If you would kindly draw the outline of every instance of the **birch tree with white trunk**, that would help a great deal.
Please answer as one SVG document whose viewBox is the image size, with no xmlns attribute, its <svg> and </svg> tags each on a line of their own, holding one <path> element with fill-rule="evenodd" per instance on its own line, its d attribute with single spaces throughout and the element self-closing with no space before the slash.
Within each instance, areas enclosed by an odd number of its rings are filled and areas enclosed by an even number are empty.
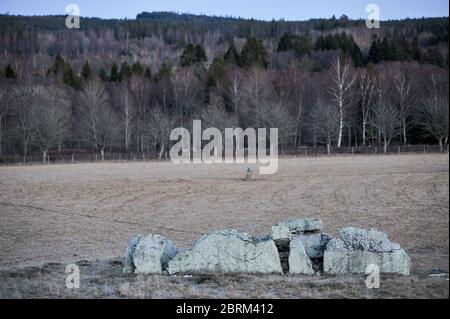
<svg viewBox="0 0 450 319">
<path fill-rule="evenodd" d="M 361 109 L 362 129 L 362 146 L 366 146 L 366 142 L 367 128 L 369 117 L 371 112 L 371 108 L 373 107 L 375 99 L 376 93 L 376 80 L 366 69 L 360 73 L 359 85 L 360 105 Z"/>
<path fill-rule="evenodd" d="M 331 66 L 331 71 L 332 85 L 329 89 L 333 101 L 337 104 L 339 115 L 339 129 L 338 136 L 337 147 L 341 147 L 342 143 L 343 136 L 344 120 L 345 122 L 346 109 L 351 102 L 352 94 L 352 89 L 356 78 L 353 73 L 350 60 L 346 58 L 336 57 Z"/>
<path fill-rule="evenodd" d="M 407 135 L 409 129 L 413 123 L 413 114 L 415 110 L 416 104 L 416 98 L 415 94 L 414 89 L 413 77 L 409 74 L 404 71 L 399 71 L 394 76 L 394 83 L 395 99 L 398 107 L 401 120 L 401 129 L 402 143 L 406 146 L 408 142 Z"/>
<path fill-rule="evenodd" d="M 128 86 L 124 85 L 121 89 L 121 93 L 119 98 L 120 100 L 120 105 L 121 111 L 120 109 L 122 123 L 123 137 L 126 152 L 130 151 L 132 123 L 134 122 L 135 112 L 134 102 L 129 90 Z"/>
</svg>

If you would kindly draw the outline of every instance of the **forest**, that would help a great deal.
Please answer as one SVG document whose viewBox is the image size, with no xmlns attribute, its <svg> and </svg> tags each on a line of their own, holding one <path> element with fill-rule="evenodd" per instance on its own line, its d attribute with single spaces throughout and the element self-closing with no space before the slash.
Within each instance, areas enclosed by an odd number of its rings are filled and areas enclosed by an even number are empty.
<svg viewBox="0 0 450 319">
<path fill-rule="evenodd" d="M 94 18 L 81 18 L 80 29 L 67 29 L 64 16 L 0 16 L 0 162 L 19 158 L 25 160 L 32 154 L 40 154 L 45 163 L 53 153 L 97 153 L 102 159 L 107 152 L 143 154 L 156 154 L 160 159 L 167 155 L 171 144 L 170 131 L 177 127 L 190 127 L 194 119 L 201 119 L 204 127 L 243 127 L 279 128 L 279 150 L 296 150 L 302 147 L 325 147 L 330 151 L 345 147 L 378 146 L 385 151 L 389 145 L 435 144 L 443 151 L 448 146 L 448 17 L 381 21 L 380 29 L 367 29 L 364 20 L 352 20 L 345 16 L 305 21 L 262 21 L 250 19 L 158 12 L 142 12 L 134 20 L 105 20 Z"/>
</svg>

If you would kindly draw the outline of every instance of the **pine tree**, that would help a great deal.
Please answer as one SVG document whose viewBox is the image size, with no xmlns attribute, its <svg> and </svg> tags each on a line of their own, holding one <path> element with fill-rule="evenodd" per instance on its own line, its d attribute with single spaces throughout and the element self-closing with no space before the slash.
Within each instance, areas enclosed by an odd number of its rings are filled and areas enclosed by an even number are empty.
<svg viewBox="0 0 450 319">
<path fill-rule="evenodd" d="M 385 37 L 381 43 L 380 48 L 380 60 L 387 61 L 393 61 L 395 60 L 394 51 L 392 48 L 392 47 L 387 38 Z"/>
<path fill-rule="evenodd" d="M 127 61 L 126 61 L 122 63 L 121 68 L 119 74 L 119 79 L 121 80 L 125 80 L 131 77 L 132 73 L 131 69 Z"/>
<path fill-rule="evenodd" d="M 82 69 L 81 75 L 83 80 L 87 80 L 91 78 L 92 76 L 92 71 L 90 65 L 88 61 L 86 61 L 83 66 Z"/>
<path fill-rule="evenodd" d="M 309 57 L 311 53 L 312 46 L 312 42 L 310 37 L 308 36 L 310 35 L 302 35 L 294 40 L 293 43 L 293 47 L 295 51 L 297 57 L 300 59 L 305 55 Z"/>
<path fill-rule="evenodd" d="M 381 43 L 379 39 L 375 39 L 372 43 L 371 47 L 370 48 L 368 57 L 369 61 L 370 61 L 375 64 L 379 63 L 381 60 Z"/>
<path fill-rule="evenodd" d="M 287 33 L 284 33 L 284 34 L 280 39 L 278 46 L 277 52 L 281 52 L 293 49 L 293 41 L 292 36 Z"/>
<path fill-rule="evenodd" d="M 412 59 L 419 61 L 422 59 L 422 53 L 420 45 L 417 37 L 415 37 L 412 42 L 411 45 L 411 55 Z"/>
<path fill-rule="evenodd" d="M 172 68 L 171 64 L 168 58 L 165 58 L 156 77 L 156 81 L 164 80 L 165 79 L 169 79 L 171 75 L 172 69 Z"/>
<path fill-rule="evenodd" d="M 439 50 L 435 48 L 429 48 L 424 55 L 422 59 L 423 64 L 424 63 L 436 65 L 442 67 L 443 67 L 445 62 L 444 59 L 444 58 Z"/>
<path fill-rule="evenodd" d="M 182 67 L 186 67 L 190 66 L 195 63 L 196 57 L 196 51 L 195 46 L 191 43 L 189 43 L 186 47 L 182 54 L 180 59 L 180 63 Z"/>
<path fill-rule="evenodd" d="M 107 81 L 108 79 L 106 72 L 104 68 L 101 68 L 99 72 L 99 76 L 102 81 Z"/>
<path fill-rule="evenodd" d="M 5 69 L 4 73 L 6 78 L 13 79 L 17 77 L 17 76 L 13 68 L 10 64 L 8 64 Z"/>
<path fill-rule="evenodd" d="M 239 55 L 234 44 L 234 42 L 231 42 L 229 49 L 227 51 L 224 56 L 224 61 L 228 64 L 232 64 L 237 65 L 239 62 Z"/>
<path fill-rule="evenodd" d="M 113 82 L 118 81 L 120 80 L 119 71 L 117 66 L 114 62 L 111 68 L 109 80 Z"/>
<path fill-rule="evenodd" d="M 207 85 L 210 86 L 216 86 L 218 81 L 224 78 L 226 73 L 226 65 L 224 59 L 221 57 L 215 57 L 212 63 L 208 72 L 208 80 Z"/>
<path fill-rule="evenodd" d="M 64 70 L 66 65 L 65 61 L 62 57 L 62 56 L 58 54 L 55 58 L 54 65 L 53 63 L 52 70 L 55 75 L 59 73 L 59 72 Z"/>
<path fill-rule="evenodd" d="M 144 69 L 140 62 L 138 61 L 134 63 L 133 62 L 132 69 L 132 73 L 138 75 L 139 75 L 143 74 L 144 70 Z"/>
<path fill-rule="evenodd" d="M 195 45 L 191 43 L 186 46 L 186 47 L 181 56 L 180 61 L 181 66 L 186 67 L 199 63 L 205 62 L 207 61 L 207 57 L 205 52 L 203 48 L 199 45 Z"/>
<path fill-rule="evenodd" d="M 208 60 L 207 57 L 205 50 L 199 45 L 197 44 L 195 47 L 195 51 L 196 63 L 206 62 Z"/>
<path fill-rule="evenodd" d="M 75 75 L 71 66 L 68 62 L 65 66 L 63 73 L 63 83 L 76 89 L 79 89 L 80 87 L 80 82 L 76 75 Z"/>
<path fill-rule="evenodd" d="M 253 37 L 249 37 L 242 51 L 240 59 L 240 65 L 244 67 L 249 67 L 253 65 L 260 65 L 266 68 L 268 67 L 267 53 L 263 44 L 262 41 L 257 39 Z"/>
<path fill-rule="evenodd" d="M 152 75 L 151 70 L 149 66 L 148 65 L 145 69 L 144 73 L 144 77 L 148 79 L 151 79 L 152 77 Z"/>
</svg>

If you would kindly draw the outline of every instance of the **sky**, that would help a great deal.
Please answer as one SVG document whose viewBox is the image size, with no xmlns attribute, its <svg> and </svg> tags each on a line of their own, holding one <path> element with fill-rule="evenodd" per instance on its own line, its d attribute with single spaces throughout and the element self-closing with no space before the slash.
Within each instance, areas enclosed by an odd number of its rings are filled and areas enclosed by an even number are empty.
<svg viewBox="0 0 450 319">
<path fill-rule="evenodd" d="M 307 20 L 313 18 L 330 18 L 333 14 L 337 17 L 345 14 L 351 18 L 366 18 L 368 14 L 365 9 L 368 4 L 377 4 L 380 9 L 380 20 L 397 19 L 401 18 L 440 17 L 449 16 L 449 4 L 447 0 L 222 0 L 218 1 L 212 0 L 105 0 L 39 0 L 35 1 L 23 0 L 0 0 L 0 13 L 7 13 L 15 15 L 51 15 L 56 14 L 65 15 L 65 9 L 67 5 L 73 3 L 78 5 L 80 9 L 80 15 L 86 17 L 115 18 L 123 18 L 134 19 L 139 12 L 146 11 L 167 11 L 187 13 L 242 17 L 264 20 L 280 19 L 291 20 Z"/>
</svg>

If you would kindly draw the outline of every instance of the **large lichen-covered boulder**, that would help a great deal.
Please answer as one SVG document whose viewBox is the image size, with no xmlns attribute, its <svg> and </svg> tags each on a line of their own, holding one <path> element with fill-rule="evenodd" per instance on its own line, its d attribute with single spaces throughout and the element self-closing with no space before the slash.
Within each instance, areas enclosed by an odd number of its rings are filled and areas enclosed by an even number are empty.
<svg viewBox="0 0 450 319">
<path fill-rule="evenodd" d="M 215 232 L 204 236 L 196 242 L 193 248 L 179 253 L 169 262 L 168 269 L 169 274 L 186 273 L 282 273 L 281 265 L 277 249 L 273 240 L 264 240 L 258 241 L 253 239 L 250 235 L 232 230 L 224 230 Z"/>
<path fill-rule="evenodd" d="M 141 239 L 141 235 L 135 235 L 130 241 L 126 249 L 125 260 L 123 271 L 123 273 L 134 273 L 135 269 L 135 267 L 133 259 L 133 255 L 135 251 L 137 246 Z"/>
<path fill-rule="evenodd" d="M 346 248 L 350 250 L 361 250 L 373 252 L 391 252 L 400 249 L 400 245 L 390 242 L 385 233 L 381 232 L 376 229 L 372 228 L 367 230 L 353 227 L 347 227 L 342 229 L 338 230 L 338 232 Z"/>
<path fill-rule="evenodd" d="M 313 219 L 308 218 L 302 219 L 290 220 L 278 223 L 277 225 L 273 226 L 272 225 L 271 236 L 273 240 L 291 240 L 294 236 L 302 233 L 311 232 L 321 232 L 323 228 L 323 222 L 319 219 Z"/>
<path fill-rule="evenodd" d="M 375 265 L 379 267 L 380 273 L 409 275 L 411 270 L 411 262 L 410 258 L 404 250 L 399 245 L 389 242 L 386 235 L 375 230 L 347 229 L 338 231 L 344 239 L 334 239 L 330 240 L 324 253 L 323 267 L 324 273 L 331 274 L 365 274 L 369 265 Z"/>
<path fill-rule="evenodd" d="M 331 239 L 330 235 L 323 233 L 304 233 L 295 236 L 291 241 L 295 239 L 301 242 L 305 250 L 308 257 L 314 259 L 322 258 L 325 250 L 328 243 Z"/>
<path fill-rule="evenodd" d="M 166 269 L 170 260 L 178 253 L 178 249 L 171 241 L 160 235 L 148 235 L 139 241 L 133 253 L 133 263 L 135 267 L 135 273 L 154 274 L 160 274 Z"/>
<path fill-rule="evenodd" d="M 296 274 L 311 275 L 316 273 L 313 269 L 311 260 L 308 256 L 306 252 L 305 248 L 302 243 L 302 239 L 299 237 L 294 237 L 290 242 L 289 265 L 289 272 L 292 274 Z"/>
</svg>

